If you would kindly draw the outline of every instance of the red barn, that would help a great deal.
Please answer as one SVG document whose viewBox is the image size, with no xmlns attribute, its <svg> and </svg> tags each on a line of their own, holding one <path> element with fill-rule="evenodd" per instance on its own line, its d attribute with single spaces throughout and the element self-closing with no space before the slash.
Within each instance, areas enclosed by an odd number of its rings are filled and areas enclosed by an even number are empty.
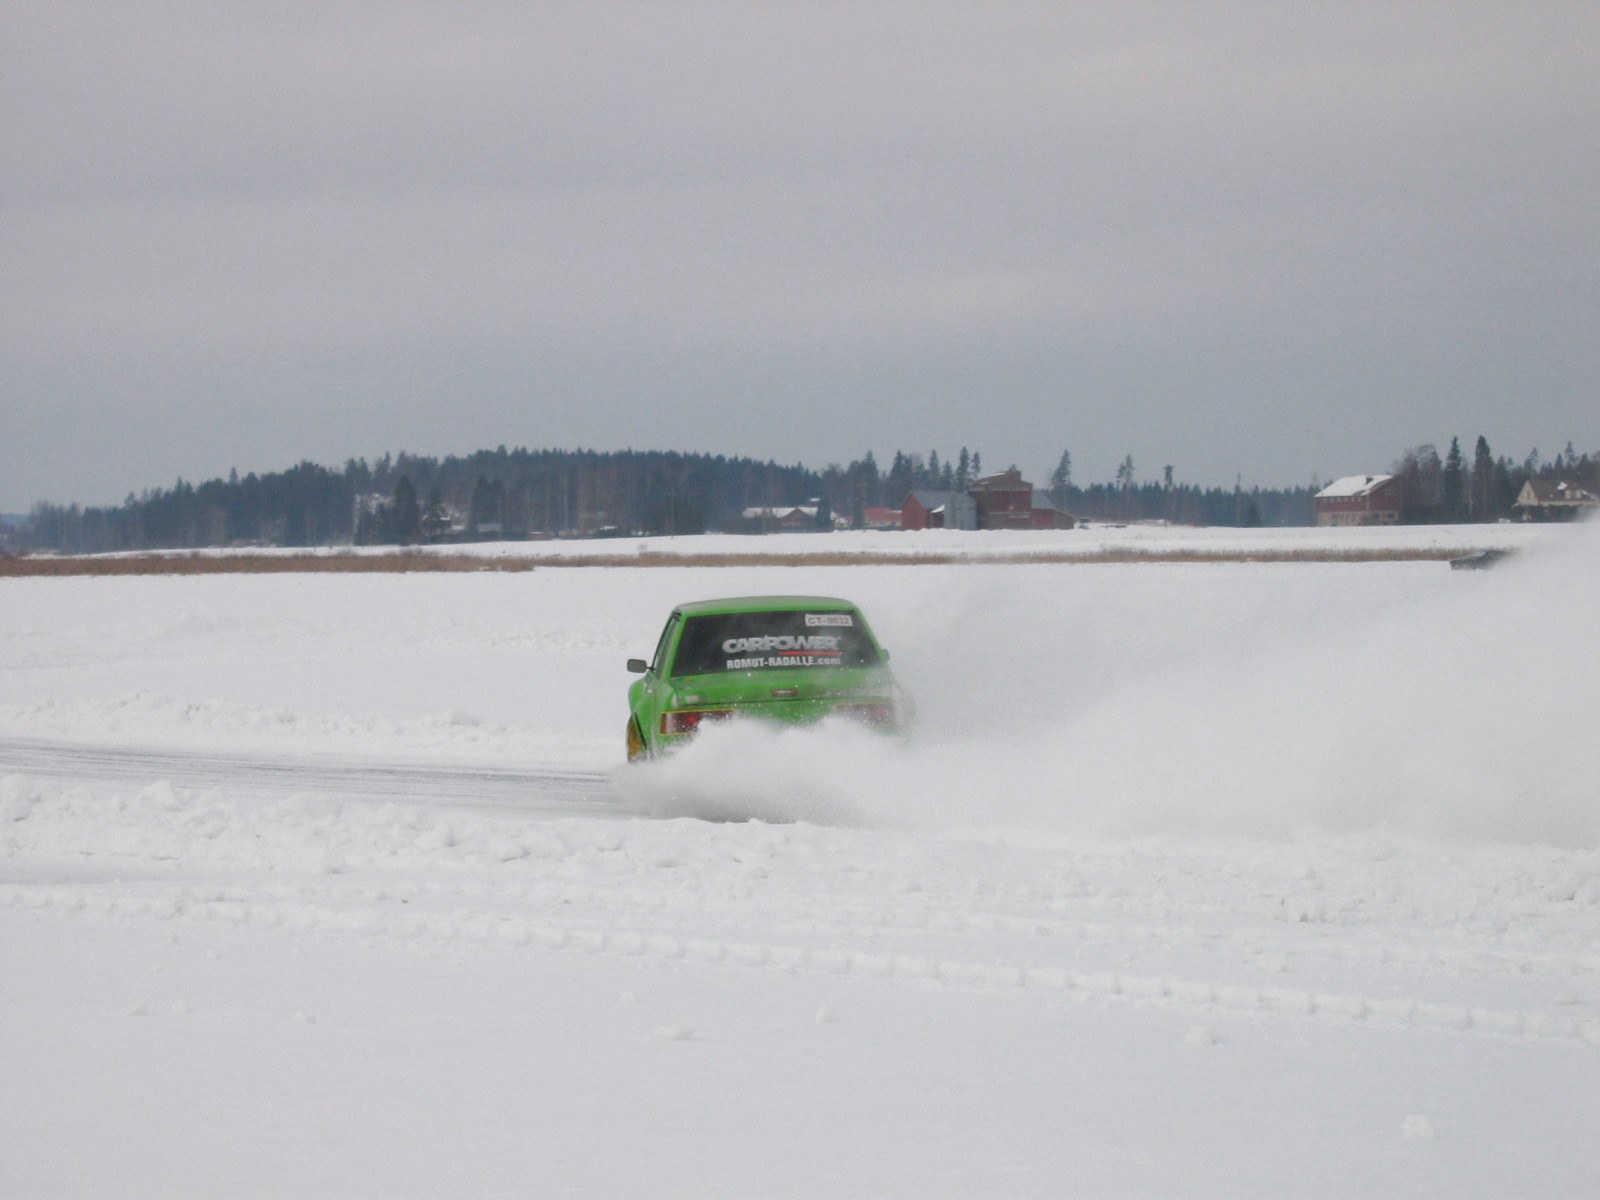
<svg viewBox="0 0 1600 1200">
<path fill-rule="evenodd" d="M 1316 521 L 1319 526 L 1354 526 L 1394 524 L 1399 521 L 1402 507 L 1401 484 L 1398 477 L 1391 475 L 1359 475 L 1340 478 L 1315 495 Z"/>
<path fill-rule="evenodd" d="M 966 492 L 916 490 L 907 496 L 901 508 L 901 527 L 908 530 L 935 528 L 976 530 L 1015 529 L 1074 529 L 1077 522 L 1071 515 L 1049 504 L 1034 500 L 1034 486 L 1022 478 L 1019 470 L 1011 469 L 982 477 L 972 482 Z"/>
<path fill-rule="evenodd" d="M 1076 525 L 1076 518 L 1064 511 L 1047 504 L 1042 505 L 1036 502 L 1030 513 L 1032 529 L 1073 529 Z"/>
<path fill-rule="evenodd" d="M 943 527 L 944 509 L 952 494 L 944 491 L 916 490 L 907 495 L 900 509 L 900 524 L 904 530 L 920 530 Z"/>
<path fill-rule="evenodd" d="M 1019 470 L 1012 469 L 978 478 L 969 486 L 969 493 L 977 504 L 977 526 L 981 529 L 1033 529 L 1033 485 L 1023 479 Z"/>
</svg>

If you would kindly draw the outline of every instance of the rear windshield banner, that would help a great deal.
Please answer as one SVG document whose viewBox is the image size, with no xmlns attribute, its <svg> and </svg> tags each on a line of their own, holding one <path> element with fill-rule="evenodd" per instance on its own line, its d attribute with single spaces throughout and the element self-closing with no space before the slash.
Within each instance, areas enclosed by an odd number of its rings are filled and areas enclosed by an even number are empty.
<svg viewBox="0 0 1600 1200">
<path fill-rule="evenodd" d="M 766 636 L 728 638 L 722 644 L 723 653 L 729 656 L 724 669 L 731 670 L 802 666 L 838 666 L 843 655 L 839 647 L 842 637 L 822 635 L 770 635 Z M 762 652 L 766 657 L 750 657 L 751 652 Z"/>
<path fill-rule="evenodd" d="M 686 619 L 671 672 L 673 676 L 769 669 L 860 667 L 874 665 L 880 660 L 870 637 L 852 613 L 756 612 L 697 616 Z"/>
</svg>

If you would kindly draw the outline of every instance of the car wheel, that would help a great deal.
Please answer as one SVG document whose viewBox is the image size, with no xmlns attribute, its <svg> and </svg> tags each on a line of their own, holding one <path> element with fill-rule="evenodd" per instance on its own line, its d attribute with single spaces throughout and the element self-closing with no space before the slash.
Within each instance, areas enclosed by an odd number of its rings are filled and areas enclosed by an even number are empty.
<svg viewBox="0 0 1600 1200">
<path fill-rule="evenodd" d="M 636 720 L 630 718 L 627 724 L 626 739 L 627 755 L 628 761 L 634 761 L 644 756 L 647 749 Z"/>
</svg>

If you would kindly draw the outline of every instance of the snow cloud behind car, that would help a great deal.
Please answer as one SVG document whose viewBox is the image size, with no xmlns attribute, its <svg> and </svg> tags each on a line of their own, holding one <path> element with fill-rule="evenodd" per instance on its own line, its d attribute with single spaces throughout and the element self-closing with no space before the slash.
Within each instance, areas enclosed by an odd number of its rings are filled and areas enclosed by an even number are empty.
<svg viewBox="0 0 1600 1200">
<path fill-rule="evenodd" d="M 1466 578 L 1428 562 L 1370 572 L 1346 566 L 1260 566 L 1294 588 L 1219 587 L 1211 565 L 1178 565 L 1158 572 L 1086 567 L 1071 574 L 948 574 L 933 593 L 880 595 L 858 588 L 918 705 L 916 736 L 908 745 L 887 744 L 846 729 L 716 729 L 669 764 L 656 764 L 629 785 L 636 799 L 658 811 L 709 816 L 959 828 L 995 822 L 1031 835 L 1199 835 L 1288 838 L 1310 829 L 1414 837 L 1588 845 L 1600 840 L 1600 766 L 1591 748 L 1600 719 L 1600 610 L 1586 600 L 1600 590 L 1600 526 L 1485 575 Z"/>
</svg>

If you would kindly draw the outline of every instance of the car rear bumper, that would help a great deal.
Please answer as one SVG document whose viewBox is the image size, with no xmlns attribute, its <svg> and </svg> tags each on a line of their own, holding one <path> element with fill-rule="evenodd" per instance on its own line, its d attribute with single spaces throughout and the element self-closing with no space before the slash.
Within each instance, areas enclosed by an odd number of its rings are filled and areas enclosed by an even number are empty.
<svg viewBox="0 0 1600 1200">
<path fill-rule="evenodd" d="M 754 721 L 783 726 L 801 726 L 816 725 L 830 719 L 845 721 L 889 735 L 903 736 L 910 731 L 903 706 L 892 701 L 853 699 L 845 701 L 823 701 L 808 699 L 795 699 L 743 703 L 696 709 L 674 710 L 680 712 L 700 712 L 713 719 L 702 722 L 699 728 L 728 721 Z M 653 733 L 656 739 L 663 747 L 690 741 L 699 732 L 670 732 L 659 726 Z M 662 726 L 669 723 L 668 714 L 663 717 Z"/>
</svg>

